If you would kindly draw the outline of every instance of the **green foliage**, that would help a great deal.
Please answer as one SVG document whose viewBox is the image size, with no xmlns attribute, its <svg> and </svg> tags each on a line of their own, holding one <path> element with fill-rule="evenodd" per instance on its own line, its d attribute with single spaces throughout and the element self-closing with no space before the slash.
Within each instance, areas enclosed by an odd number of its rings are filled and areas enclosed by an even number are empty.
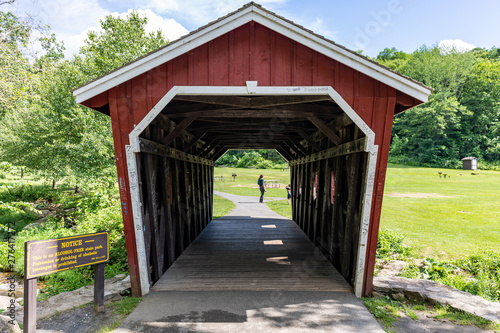
<svg viewBox="0 0 500 333">
<path fill-rule="evenodd" d="M 145 28 L 147 21 L 147 17 L 141 17 L 138 13 L 133 11 L 124 19 L 110 15 L 107 16 L 100 22 L 102 31 L 98 33 L 94 31 L 89 32 L 85 41 L 85 45 L 81 48 L 80 53 L 82 57 L 82 69 L 88 79 L 97 77 L 138 58 L 149 52 L 164 46 L 168 43 L 167 39 L 162 35 L 161 30 L 147 34 Z"/>
<path fill-rule="evenodd" d="M 286 199 L 282 199 L 284 200 L 270 200 L 265 202 L 267 206 L 277 213 L 284 217 L 291 219 L 292 219 L 292 215 L 291 206 Z M 283 197 L 286 198 L 286 192 L 283 188 Z"/>
<path fill-rule="evenodd" d="M 438 320 L 446 319 L 455 324 L 460 325 L 476 326 L 482 329 L 489 330 L 494 330 L 495 332 L 499 329 L 500 325 L 493 322 L 463 311 L 453 309 L 448 306 L 424 304 L 414 304 L 413 302 L 393 300 L 387 296 L 380 298 L 364 298 L 360 299 L 376 319 L 380 323 L 385 327 L 388 333 L 395 322 L 404 314 L 413 320 L 418 320 L 418 316 L 415 312 L 425 312 L 420 314 Z"/>
<path fill-rule="evenodd" d="M 15 258 L 14 272 L 20 276 L 24 275 L 24 242 L 31 240 L 39 240 L 91 233 L 104 230 L 110 232 L 110 260 L 106 267 L 106 277 L 110 277 L 127 270 L 127 260 L 120 202 L 116 198 L 116 193 L 104 189 L 80 194 L 63 190 L 53 190 L 45 186 L 29 186 L 25 185 L 6 189 L 0 191 L 0 197 L 9 203 L 0 203 L 0 221 L 15 222 Z M 48 280 L 45 292 L 48 296 L 64 291 L 71 290 L 92 283 L 92 268 L 86 267 L 74 270 L 62 272 L 41 278 Z M 51 216 L 44 222 L 23 230 L 25 225 L 38 218 L 34 206 L 44 207 L 47 203 L 56 204 L 65 208 L 77 208 L 71 216 L 61 217 Z M 10 269 L 7 260 L 8 244 L 4 241 L 0 246 L 0 269 L 5 270 Z M 5 227 L 2 232 L 9 231 Z"/>
<path fill-rule="evenodd" d="M 411 54 L 406 54 L 393 48 L 382 51 L 377 58 L 380 63 L 411 77 L 435 89 L 428 103 L 399 114 L 395 117 L 390 155 L 390 162 L 422 166 L 435 166 L 451 168 L 461 168 L 460 159 L 467 156 L 473 156 L 490 163 L 500 160 L 500 127 L 498 121 L 500 114 L 500 63 L 498 56 L 498 49 L 494 48 L 490 50 L 476 49 L 469 52 L 459 52 L 455 50 L 443 50 L 436 46 L 428 47 L 424 45 Z"/>
<path fill-rule="evenodd" d="M 0 200 L 0 239 L 6 239 L 9 234 L 15 234 L 28 224 L 38 219 L 38 215 L 36 211 L 30 203 L 24 202 L 15 202 L 5 203 Z"/>
<path fill-rule="evenodd" d="M 217 161 L 216 166 L 220 166 L 222 165 L 239 168 L 244 168 L 253 167 L 259 169 L 278 169 L 286 167 L 286 163 L 280 155 L 274 150 L 230 150 Z"/>
<path fill-rule="evenodd" d="M 63 60 L 63 46 L 59 44 L 53 35 L 44 34 L 39 40 L 45 51 L 44 55 L 36 58 L 30 63 L 23 55 L 22 48 L 29 36 L 31 29 L 13 15 L 1 14 L 0 19 L 0 31 L 5 27 L 19 26 L 19 33 L 1 41 L 2 50 L 10 55 L 0 60 L 0 75 L 7 80 L 0 80 L 0 155 L 2 160 L 37 171 L 46 179 L 54 180 L 69 179 L 80 186 L 98 182 L 106 184 L 115 183 L 115 163 L 110 121 L 109 117 L 92 111 L 76 104 L 71 92 L 72 89 L 143 55 L 167 43 L 166 39 L 158 32 L 148 34 L 144 31 L 147 19 L 132 11 L 125 19 L 109 16 L 101 21 L 102 33 L 90 32 L 80 55 L 71 60 Z"/>
<path fill-rule="evenodd" d="M 412 254 L 412 249 L 409 247 L 403 244 L 404 238 L 400 235 L 398 233 L 387 230 L 381 229 L 379 232 L 376 257 L 378 259 L 386 260 L 399 259 L 404 259 Z"/>
<path fill-rule="evenodd" d="M 224 216 L 228 214 L 235 206 L 233 202 L 217 195 L 213 195 L 213 219 L 216 219 Z"/>
<path fill-rule="evenodd" d="M 432 280 L 472 294 L 477 295 L 492 301 L 500 301 L 500 254 L 493 251 L 483 251 L 451 261 L 433 259 L 435 258 L 425 258 L 419 266 L 414 263 L 410 265 L 402 272 L 401 276 L 409 278 L 420 278 Z"/>
<path fill-rule="evenodd" d="M 56 202 L 62 200 L 63 194 L 60 190 L 52 189 L 50 186 L 40 185 L 23 184 L 20 186 L 5 186 L 4 189 L 0 190 L 0 201 L 8 202 L 13 201 L 19 201 L 34 202 L 38 201 L 49 202 Z"/>
<path fill-rule="evenodd" d="M 399 303 L 392 300 L 387 296 L 383 298 L 363 298 L 361 299 L 364 304 L 368 309 L 373 316 L 386 327 L 392 327 L 392 324 L 398 320 L 401 316 L 399 314 Z"/>
</svg>

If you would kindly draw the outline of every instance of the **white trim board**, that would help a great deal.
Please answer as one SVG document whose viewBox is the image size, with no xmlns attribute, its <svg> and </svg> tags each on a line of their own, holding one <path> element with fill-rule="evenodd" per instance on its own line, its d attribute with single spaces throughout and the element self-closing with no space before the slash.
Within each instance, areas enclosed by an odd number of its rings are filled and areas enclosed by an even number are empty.
<svg viewBox="0 0 500 333">
<path fill-rule="evenodd" d="M 254 21 L 289 38 L 331 58 L 396 89 L 422 102 L 427 102 L 432 89 L 402 76 L 382 66 L 372 62 L 316 35 L 257 6 L 250 5 L 198 31 L 176 41 L 146 56 L 124 66 L 73 91 L 77 103 L 81 103 L 114 87 L 194 49 L 249 22 Z"/>
<path fill-rule="evenodd" d="M 160 100 L 134 129 L 129 133 L 130 145 L 126 145 L 132 211 L 134 220 L 134 225 L 141 287 L 144 294 L 148 293 L 150 283 L 147 269 L 144 236 L 143 232 L 144 228 L 140 211 L 141 203 L 138 184 L 137 167 L 135 154 L 140 153 L 139 136 L 145 129 L 172 100 L 178 95 L 216 95 L 231 96 L 254 95 L 266 96 L 303 95 L 322 95 L 329 96 L 353 121 L 366 136 L 365 151 L 369 153 L 368 169 L 363 189 L 364 197 L 361 215 L 360 238 L 356 266 L 354 286 L 355 296 L 361 297 L 363 288 L 368 234 L 375 175 L 375 164 L 377 159 L 378 147 L 375 143 L 375 133 L 334 89 L 329 86 L 305 86 L 299 87 L 295 86 L 283 87 L 259 87 L 255 81 L 247 81 L 247 86 L 228 87 L 224 86 L 175 86 Z"/>
</svg>

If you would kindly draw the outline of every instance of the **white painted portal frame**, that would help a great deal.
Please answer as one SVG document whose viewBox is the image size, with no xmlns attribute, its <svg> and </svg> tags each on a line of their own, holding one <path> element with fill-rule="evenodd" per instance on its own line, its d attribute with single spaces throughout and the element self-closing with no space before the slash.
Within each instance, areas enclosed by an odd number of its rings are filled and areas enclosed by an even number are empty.
<svg viewBox="0 0 500 333">
<path fill-rule="evenodd" d="M 247 81 L 246 86 L 175 86 L 155 105 L 129 135 L 130 143 L 126 148 L 132 210 L 135 230 L 136 245 L 140 278 L 140 283 L 143 295 L 150 291 L 150 283 L 147 266 L 144 235 L 144 227 L 141 212 L 141 204 L 139 186 L 139 179 L 136 161 L 136 154 L 140 153 L 139 136 L 158 115 L 177 95 L 184 96 L 208 95 L 225 96 L 242 96 L 246 95 L 259 96 L 323 95 L 332 99 L 350 118 L 354 123 L 366 136 L 365 150 L 368 154 L 368 160 L 365 181 L 364 179 L 362 216 L 360 230 L 358 253 L 356 260 L 356 267 L 354 285 L 354 292 L 357 297 L 361 297 L 363 286 L 368 234 L 375 174 L 375 164 L 377 159 L 378 147 L 374 144 L 375 134 L 372 130 L 339 94 L 331 86 L 303 86 L 259 87 L 256 81 Z"/>
</svg>

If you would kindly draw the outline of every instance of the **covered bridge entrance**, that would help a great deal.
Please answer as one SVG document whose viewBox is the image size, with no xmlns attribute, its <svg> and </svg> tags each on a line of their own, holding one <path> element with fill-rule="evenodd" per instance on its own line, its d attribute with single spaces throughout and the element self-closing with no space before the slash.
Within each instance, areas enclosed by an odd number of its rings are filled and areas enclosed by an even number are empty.
<svg viewBox="0 0 500 333">
<path fill-rule="evenodd" d="M 354 289 L 357 297 L 371 292 L 378 231 L 393 115 L 426 101 L 431 89 L 400 75 L 272 13 L 251 2 L 239 10 L 73 91 L 77 102 L 111 116 L 132 288 L 135 295 L 145 294 L 212 219 L 214 162 L 229 149 L 276 149 L 290 164 L 293 219 Z"/>
</svg>

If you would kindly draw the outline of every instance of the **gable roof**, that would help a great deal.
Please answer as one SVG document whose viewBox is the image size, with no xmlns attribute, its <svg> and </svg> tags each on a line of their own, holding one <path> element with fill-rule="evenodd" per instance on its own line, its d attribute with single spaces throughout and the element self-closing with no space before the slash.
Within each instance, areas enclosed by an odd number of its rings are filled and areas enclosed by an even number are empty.
<svg viewBox="0 0 500 333">
<path fill-rule="evenodd" d="M 419 82 L 407 77 L 319 35 L 272 12 L 253 2 L 252 1 L 236 11 L 206 25 L 171 43 L 110 72 L 72 91 L 77 103 L 81 103 L 166 62 L 239 27 L 253 21 L 269 28 L 289 38 L 352 68 L 364 74 L 388 85 L 422 102 L 427 102 L 432 89 Z"/>
</svg>

